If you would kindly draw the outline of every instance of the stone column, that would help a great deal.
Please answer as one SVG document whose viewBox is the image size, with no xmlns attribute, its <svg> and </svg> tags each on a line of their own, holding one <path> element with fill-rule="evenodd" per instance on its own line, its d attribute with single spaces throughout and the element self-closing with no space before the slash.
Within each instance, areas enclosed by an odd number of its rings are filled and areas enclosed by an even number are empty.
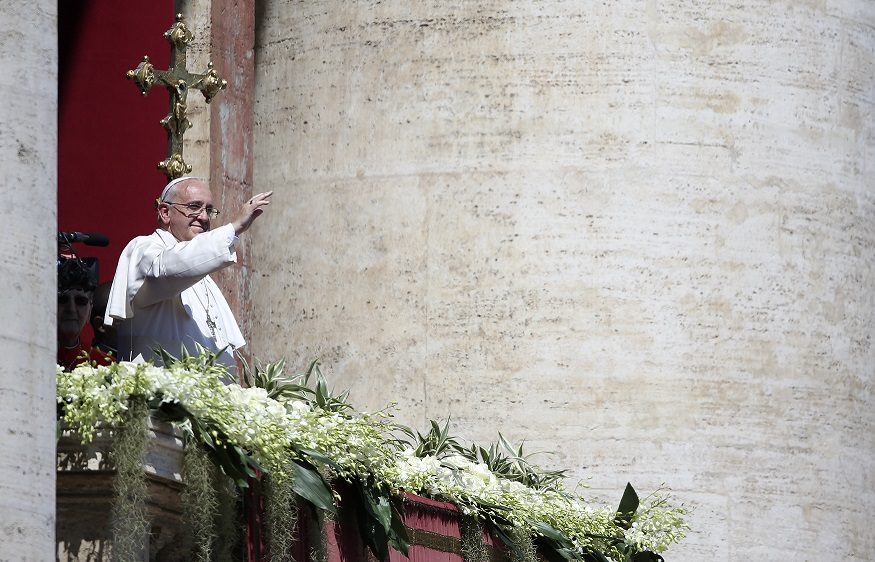
<svg viewBox="0 0 875 562">
<path fill-rule="evenodd" d="M 252 184 L 254 97 L 254 67 L 255 3 L 229 0 L 177 0 L 176 9 L 184 15 L 195 36 L 191 49 L 190 67 L 203 69 L 211 61 L 220 76 L 228 82 L 227 89 L 218 94 L 208 106 L 198 94 L 190 95 L 190 119 L 195 125 L 186 136 L 186 152 L 193 167 L 193 175 L 208 179 L 215 203 L 223 212 L 218 222 L 223 223 L 233 218 L 253 193 Z M 245 233 L 236 245 L 238 265 L 223 270 L 213 276 L 223 291 L 249 345 L 240 351 L 248 358 L 252 350 L 250 260 L 251 233 Z"/>
<path fill-rule="evenodd" d="M 57 6 L 53 0 L 37 0 L 28 3 L 0 2 L 0 59 L 3 70 L 0 77 L 0 154 L 3 203 L 0 207 L 0 236 L 3 240 L 0 261 L 0 308 L 4 320 L 0 329 L 0 427 L 0 549 L 0 560 L 43 562 L 54 559 L 55 467 L 55 396 L 57 213 Z"/>
<path fill-rule="evenodd" d="M 228 82 L 228 88 L 211 103 L 210 131 L 211 183 L 215 199 L 222 208 L 228 220 L 238 214 L 242 207 L 253 195 L 254 125 L 254 69 L 255 3 L 232 0 L 212 0 L 211 52 L 216 69 Z M 236 267 L 223 269 L 216 276 L 237 319 L 244 337 L 249 343 L 240 353 L 251 360 L 252 344 L 251 315 L 252 311 L 251 280 L 250 282 L 252 230 L 242 235 L 236 246 L 238 261 Z M 254 229 L 260 228 L 261 222 L 257 221 Z"/>
<path fill-rule="evenodd" d="M 557 452 L 538 459 L 549 468 L 571 468 L 573 478 L 591 478 L 587 492 L 615 505 L 628 480 L 644 495 L 666 482 L 694 511 L 690 538 L 666 555 L 669 560 L 733 560 L 866 559 L 875 548 L 870 518 L 875 509 L 875 408 L 873 402 L 875 288 L 875 3 L 844 0 L 825 2 L 626 0 L 604 3 L 557 1 L 304 2 L 277 0 L 262 3 L 256 52 L 256 185 L 277 190 L 269 221 L 256 232 L 253 265 L 255 354 L 301 367 L 318 356 L 330 381 L 362 409 L 376 410 L 397 399 L 401 422 L 425 430 L 429 419 L 452 417 L 452 430 L 463 439 L 488 445 L 501 434 L 532 449 Z"/>
</svg>

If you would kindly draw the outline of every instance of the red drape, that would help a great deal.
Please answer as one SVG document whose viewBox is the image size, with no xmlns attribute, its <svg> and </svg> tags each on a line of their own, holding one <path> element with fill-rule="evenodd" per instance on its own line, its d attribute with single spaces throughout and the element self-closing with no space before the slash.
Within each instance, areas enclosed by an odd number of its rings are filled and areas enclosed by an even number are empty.
<svg viewBox="0 0 875 562">
<path fill-rule="evenodd" d="M 58 77 L 58 231 L 98 232 L 109 237 L 110 245 L 104 248 L 73 244 L 74 249 L 80 256 L 98 258 L 101 282 L 111 280 L 121 251 L 129 240 L 138 235 L 150 233 L 156 227 L 153 203 L 167 180 L 155 165 L 166 157 L 167 137 L 159 122 L 168 112 L 168 94 L 164 87 L 154 87 L 144 99 L 133 82 L 126 79 L 126 72 L 136 67 L 146 54 L 158 69 L 166 69 L 170 58 L 170 46 L 162 35 L 174 23 L 174 2 L 170 0 L 151 0 L 147 2 L 120 2 L 116 0 L 63 0 L 58 3 L 59 62 Z M 86 325 L 83 341 L 91 341 L 90 326 Z"/>
<path fill-rule="evenodd" d="M 135 3 L 112 0 L 59 1 L 58 228 L 63 231 L 97 232 L 110 237 L 110 245 L 104 249 L 75 244 L 74 248 L 83 256 L 99 258 L 101 281 L 111 280 L 122 247 L 134 236 L 151 232 L 156 225 L 152 202 L 159 194 L 166 180 L 156 164 L 166 157 L 166 133 L 158 122 L 168 113 L 168 94 L 164 87 L 154 87 L 144 99 L 133 82 L 126 79 L 127 70 L 134 69 L 146 54 L 159 70 L 167 68 L 171 48 L 162 35 L 174 23 L 173 0 L 155 0 Z"/>
</svg>

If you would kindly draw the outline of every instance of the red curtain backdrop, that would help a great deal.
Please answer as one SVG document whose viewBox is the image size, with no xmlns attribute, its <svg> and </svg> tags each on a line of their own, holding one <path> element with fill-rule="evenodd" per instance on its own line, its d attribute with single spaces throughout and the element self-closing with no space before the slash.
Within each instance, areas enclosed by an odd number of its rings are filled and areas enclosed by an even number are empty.
<svg viewBox="0 0 875 562">
<path fill-rule="evenodd" d="M 58 231 L 99 232 L 110 240 L 108 247 L 91 247 L 78 242 L 72 247 L 80 256 L 98 258 L 101 283 L 112 279 L 120 252 L 132 237 L 152 232 L 155 227 L 154 201 L 167 180 L 156 164 L 166 157 L 167 137 L 159 122 L 168 112 L 168 94 L 165 88 L 156 86 L 144 98 L 133 82 L 126 79 L 126 71 L 136 68 L 145 55 L 160 69 L 166 69 L 170 59 L 170 46 L 162 35 L 174 23 L 174 2 L 170 0 L 151 0 L 147 2 L 121 2 L 117 0 L 60 0 L 58 5 L 59 52 L 58 93 Z M 82 340 L 90 342 L 92 329 L 86 324 Z"/>
<path fill-rule="evenodd" d="M 158 69 L 166 69 L 170 58 L 170 46 L 162 35 L 174 23 L 174 4 L 172 0 L 151 0 L 147 2 L 120 2 L 116 0 L 60 0 L 59 5 L 59 78 L 58 231 L 98 232 L 109 237 L 110 245 L 104 248 L 73 244 L 80 257 L 96 257 L 99 261 L 101 282 L 112 279 L 119 254 L 129 240 L 138 235 L 150 233 L 155 227 L 154 201 L 167 180 L 156 164 L 166 157 L 167 137 L 159 122 L 168 112 L 168 95 L 165 88 L 156 86 L 144 98 L 133 82 L 126 79 L 126 71 L 136 68 L 145 54 Z"/>
</svg>

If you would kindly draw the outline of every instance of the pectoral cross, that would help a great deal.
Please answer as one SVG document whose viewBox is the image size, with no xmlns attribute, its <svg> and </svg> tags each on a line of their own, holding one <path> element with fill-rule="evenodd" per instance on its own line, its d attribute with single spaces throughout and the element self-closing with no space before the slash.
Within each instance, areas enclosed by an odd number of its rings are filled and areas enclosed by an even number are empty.
<svg viewBox="0 0 875 562">
<path fill-rule="evenodd" d="M 209 314 L 209 311 L 207 311 L 207 318 L 206 322 L 211 332 L 211 336 L 215 339 L 216 335 L 216 331 L 217 325 L 215 321 Z"/>
<path fill-rule="evenodd" d="M 189 172 L 193 169 L 183 160 L 183 135 L 192 124 L 187 118 L 187 91 L 192 88 L 200 90 L 208 104 L 220 90 L 227 88 L 227 81 L 220 79 L 211 62 L 208 65 L 208 70 L 202 74 L 191 74 L 186 67 L 187 57 L 186 52 L 188 43 L 192 42 L 193 36 L 186 26 L 183 14 L 177 14 L 173 26 L 163 35 L 171 45 L 171 59 L 170 68 L 164 71 L 155 69 L 146 55 L 136 69 L 127 72 L 127 78 L 135 82 L 144 96 L 157 80 L 170 91 L 170 111 L 159 123 L 166 129 L 168 136 L 168 157 L 157 165 L 171 181 Z"/>
</svg>

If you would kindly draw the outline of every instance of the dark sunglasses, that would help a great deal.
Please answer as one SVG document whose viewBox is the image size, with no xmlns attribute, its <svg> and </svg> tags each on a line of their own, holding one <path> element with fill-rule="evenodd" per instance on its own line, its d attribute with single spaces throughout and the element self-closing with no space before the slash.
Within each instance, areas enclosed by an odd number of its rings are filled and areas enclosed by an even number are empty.
<svg viewBox="0 0 875 562">
<path fill-rule="evenodd" d="M 79 307 L 85 307 L 90 303 L 90 299 L 86 296 L 80 295 L 58 294 L 58 306 L 64 306 L 68 304 L 72 298 L 75 305 Z"/>
</svg>

